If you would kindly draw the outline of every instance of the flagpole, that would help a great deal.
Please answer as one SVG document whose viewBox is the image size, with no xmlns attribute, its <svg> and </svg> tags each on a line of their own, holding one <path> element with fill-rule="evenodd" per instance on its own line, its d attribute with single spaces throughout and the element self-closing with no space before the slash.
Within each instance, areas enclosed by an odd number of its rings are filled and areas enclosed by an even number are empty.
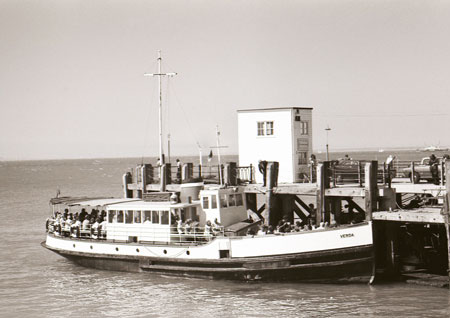
<svg viewBox="0 0 450 318">
<path fill-rule="evenodd" d="M 220 156 L 220 143 L 219 138 L 220 134 L 219 130 L 218 125 L 216 125 L 216 129 L 217 141 L 216 139 L 217 145 L 218 162 L 219 164 L 219 182 L 221 186 L 222 184 L 223 179 L 222 176 L 221 158 Z"/>
</svg>

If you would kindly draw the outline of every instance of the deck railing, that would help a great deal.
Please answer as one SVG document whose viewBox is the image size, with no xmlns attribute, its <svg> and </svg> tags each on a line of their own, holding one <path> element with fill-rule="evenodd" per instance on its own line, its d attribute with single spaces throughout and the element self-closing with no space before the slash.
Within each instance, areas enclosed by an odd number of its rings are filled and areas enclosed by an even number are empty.
<svg viewBox="0 0 450 318">
<path fill-rule="evenodd" d="M 73 226 L 67 227 L 55 224 L 54 220 L 50 219 L 47 222 L 47 232 L 54 235 L 64 237 L 68 237 L 80 239 L 88 239 L 105 240 L 110 237 L 114 241 L 133 243 L 142 242 L 162 244 L 203 244 L 209 242 L 216 237 L 224 236 L 224 227 L 220 226 L 206 229 L 203 227 L 196 226 L 189 229 L 185 228 L 178 228 L 174 225 L 169 228 L 154 228 L 144 224 L 131 227 L 133 228 L 117 227 L 111 226 L 105 230 L 99 229 L 93 229 L 91 225 L 79 228 Z"/>
</svg>

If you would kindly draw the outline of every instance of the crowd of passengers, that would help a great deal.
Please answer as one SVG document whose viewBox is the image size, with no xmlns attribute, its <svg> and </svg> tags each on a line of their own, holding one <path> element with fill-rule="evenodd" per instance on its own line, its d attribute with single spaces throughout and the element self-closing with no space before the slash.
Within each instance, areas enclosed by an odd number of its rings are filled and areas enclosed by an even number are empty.
<svg viewBox="0 0 450 318">
<path fill-rule="evenodd" d="M 341 211 L 339 223 L 337 223 L 335 219 L 330 222 L 321 222 L 317 225 L 316 222 L 315 215 L 316 211 L 313 204 L 310 204 L 309 207 L 312 212 L 305 221 L 296 221 L 295 223 L 291 223 L 285 216 L 280 220 L 276 226 L 261 224 L 258 229 L 254 228 L 250 228 L 247 233 L 248 236 L 274 234 L 311 231 L 315 230 L 338 227 L 339 224 L 354 224 L 362 222 L 365 217 L 363 213 L 355 213 L 352 208 L 345 204 L 345 210 Z M 251 217 L 249 222 L 252 222 Z"/>
<path fill-rule="evenodd" d="M 202 234 L 206 236 L 216 236 L 223 232 L 223 227 L 216 217 L 213 223 L 209 219 L 206 223 L 203 230 L 199 226 L 199 222 L 191 219 L 187 219 L 184 223 L 179 216 L 176 216 L 172 219 L 175 220 L 176 233 L 180 235 L 186 234 L 190 235 L 191 234 Z"/>
<path fill-rule="evenodd" d="M 80 213 L 76 212 L 76 213 L 69 212 L 66 208 L 63 213 L 56 211 L 52 218 L 47 219 L 46 230 L 58 236 L 73 237 L 79 238 L 83 236 L 97 239 L 102 238 L 106 238 L 106 228 L 107 226 L 106 211 L 94 209 L 89 213 L 83 208 Z"/>
</svg>

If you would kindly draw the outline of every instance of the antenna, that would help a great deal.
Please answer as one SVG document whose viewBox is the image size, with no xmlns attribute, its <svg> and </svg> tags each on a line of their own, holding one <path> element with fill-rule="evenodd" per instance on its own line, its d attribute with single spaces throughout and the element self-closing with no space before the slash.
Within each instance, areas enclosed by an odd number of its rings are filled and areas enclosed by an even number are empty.
<svg viewBox="0 0 450 318">
<path fill-rule="evenodd" d="M 159 152 L 160 164 L 163 165 L 164 163 L 163 138 L 162 129 L 162 87 L 161 83 L 162 79 L 163 76 L 167 76 L 171 77 L 177 75 L 177 73 L 161 73 L 162 63 L 161 50 L 158 50 L 158 73 L 145 73 L 144 76 L 157 76 L 158 78 L 159 101 Z"/>
</svg>

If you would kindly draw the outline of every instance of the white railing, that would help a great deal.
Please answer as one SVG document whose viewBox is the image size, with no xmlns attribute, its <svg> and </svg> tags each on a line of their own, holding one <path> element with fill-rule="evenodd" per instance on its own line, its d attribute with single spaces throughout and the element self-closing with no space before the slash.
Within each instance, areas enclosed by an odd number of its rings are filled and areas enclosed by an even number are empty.
<svg viewBox="0 0 450 318">
<path fill-rule="evenodd" d="M 144 242 L 150 242 L 170 244 L 172 243 L 195 244 L 203 244 L 208 242 L 218 236 L 224 236 L 224 227 L 215 227 L 205 231 L 205 227 L 193 227 L 190 229 L 180 229 L 174 226 L 157 228 L 143 224 L 142 225 L 130 224 L 130 227 L 122 226 L 116 226 L 112 224 L 108 224 L 106 230 L 98 229 L 93 229 L 91 225 L 78 227 L 74 226 L 67 227 L 58 223 L 51 219 L 47 220 L 47 232 L 56 236 L 69 237 L 80 239 L 105 239 L 117 241 L 122 241 L 131 243 Z"/>
</svg>

